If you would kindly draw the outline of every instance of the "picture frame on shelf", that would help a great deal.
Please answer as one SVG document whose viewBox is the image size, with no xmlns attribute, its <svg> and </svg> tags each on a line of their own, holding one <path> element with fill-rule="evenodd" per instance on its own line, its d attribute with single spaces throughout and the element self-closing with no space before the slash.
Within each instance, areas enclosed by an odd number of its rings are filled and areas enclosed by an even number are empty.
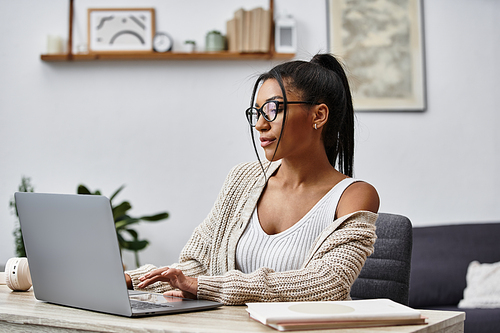
<svg viewBox="0 0 500 333">
<path fill-rule="evenodd" d="M 331 53 L 341 57 L 347 66 L 350 86 L 353 96 L 354 110 L 359 111 L 426 111 L 424 60 L 424 45 L 422 7 L 422 0 L 386 1 L 357 2 L 345 0 L 328 0 L 329 29 L 329 48 Z"/>
<path fill-rule="evenodd" d="M 152 44 L 155 31 L 155 15 L 154 8 L 88 8 L 88 40 L 89 52 L 116 52 L 136 51 L 152 52 L 153 48 Z"/>
</svg>

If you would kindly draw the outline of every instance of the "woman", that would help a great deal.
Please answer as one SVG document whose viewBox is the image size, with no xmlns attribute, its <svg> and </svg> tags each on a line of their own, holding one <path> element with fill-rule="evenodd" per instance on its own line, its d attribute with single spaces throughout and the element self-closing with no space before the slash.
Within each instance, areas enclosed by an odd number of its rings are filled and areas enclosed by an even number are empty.
<svg viewBox="0 0 500 333">
<path fill-rule="evenodd" d="M 177 296 L 212 300 L 232 305 L 263 301 L 350 300 L 349 292 L 366 259 L 372 252 L 375 239 L 375 225 L 379 203 L 377 191 L 369 184 L 352 178 L 354 139 L 354 115 L 349 87 L 343 68 L 332 55 L 322 54 L 314 57 L 310 62 L 294 61 L 277 66 L 257 79 L 252 96 L 252 106 L 245 112 L 250 124 L 260 134 L 260 144 L 269 163 L 254 162 L 237 165 L 229 174 L 211 212 L 202 224 L 197 227 L 181 254 L 179 263 L 168 267 L 159 268 L 149 265 L 125 273 L 129 287 Z"/>
</svg>

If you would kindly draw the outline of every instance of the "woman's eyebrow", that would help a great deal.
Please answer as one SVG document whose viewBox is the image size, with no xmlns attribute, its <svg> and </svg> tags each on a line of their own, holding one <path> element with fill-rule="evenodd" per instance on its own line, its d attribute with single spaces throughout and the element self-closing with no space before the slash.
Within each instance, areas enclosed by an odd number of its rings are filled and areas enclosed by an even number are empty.
<svg viewBox="0 0 500 333">
<path fill-rule="evenodd" d="M 281 96 L 276 95 L 276 96 L 271 97 L 267 99 L 266 98 L 266 102 L 267 102 L 279 99 L 283 100 L 283 97 Z M 255 103 L 255 107 L 259 108 L 259 104 L 257 103 Z"/>
<path fill-rule="evenodd" d="M 265 101 L 270 101 L 278 99 L 283 99 L 283 97 L 281 96 L 274 96 L 269 98 Z"/>
</svg>

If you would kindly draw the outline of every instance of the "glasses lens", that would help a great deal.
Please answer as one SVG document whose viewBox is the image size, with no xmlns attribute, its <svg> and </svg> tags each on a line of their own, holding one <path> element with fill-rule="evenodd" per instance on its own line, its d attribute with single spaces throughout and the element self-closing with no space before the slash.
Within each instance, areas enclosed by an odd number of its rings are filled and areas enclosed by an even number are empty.
<svg viewBox="0 0 500 333">
<path fill-rule="evenodd" d="M 257 123 L 259 116 L 259 112 L 254 108 L 250 108 L 246 110 L 246 116 L 248 121 L 251 126 L 255 126 Z"/>
<path fill-rule="evenodd" d="M 269 101 L 263 105 L 262 110 L 266 116 L 267 119 L 265 120 L 270 121 L 276 120 L 275 119 L 277 115 L 277 111 L 278 106 L 276 102 L 274 101 Z"/>
</svg>

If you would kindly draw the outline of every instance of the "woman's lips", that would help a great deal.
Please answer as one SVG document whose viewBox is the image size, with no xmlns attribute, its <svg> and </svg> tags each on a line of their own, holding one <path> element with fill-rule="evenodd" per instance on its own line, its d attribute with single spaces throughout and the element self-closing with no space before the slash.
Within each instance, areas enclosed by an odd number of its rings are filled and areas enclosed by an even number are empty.
<svg viewBox="0 0 500 333">
<path fill-rule="evenodd" d="M 273 139 L 261 137 L 260 139 L 261 143 L 261 147 L 266 147 L 270 145 L 276 141 L 276 139 Z"/>
</svg>

